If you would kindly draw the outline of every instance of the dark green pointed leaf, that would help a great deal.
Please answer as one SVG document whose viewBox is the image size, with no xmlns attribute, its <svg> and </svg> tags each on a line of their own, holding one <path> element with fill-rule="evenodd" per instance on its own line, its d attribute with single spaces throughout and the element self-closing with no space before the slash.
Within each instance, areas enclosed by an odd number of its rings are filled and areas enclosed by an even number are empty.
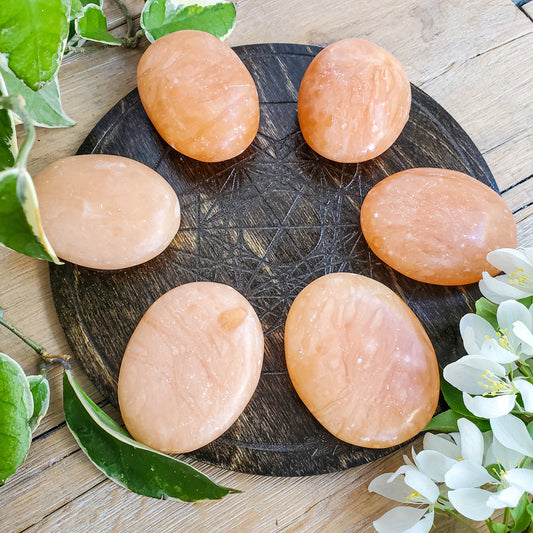
<svg viewBox="0 0 533 533">
<path fill-rule="evenodd" d="M 38 91 L 32 91 L 14 75 L 6 71 L 0 71 L 5 82 L 8 94 L 18 94 L 22 95 L 25 101 L 25 107 L 35 125 L 46 127 L 69 127 L 76 123 L 68 117 L 62 108 L 58 81 L 56 77 L 44 87 Z"/>
<path fill-rule="evenodd" d="M 445 432 L 445 433 L 458 431 L 457 421 L 461 418 L 465 418 L 473 423 L 483 432 L 490 431 L 490 424 L 488 420 L 476 418 L 472 416 L 465 416 L 450 409 L 434 416 L 423 430 L 424 431 L 436 431 Z"/>
<path fill-rule="evenodd" d="M 50 396 L 50 389 L 48 380 L 43 375 L 38 375 L 34 376 L 28 376 L 28 381 L 33 399 L 33 412 L 29 422 L 31 431 L 33 432 L 39 424 L 41 420 L 46 414 L 49 406 Z"/>
<path fill-rule="evenodd" d="M 0 109 L 0 171 L 13 166 L 16 158 L 17 150 L 16 135 L 15 126 L 13 118 L 13 114 L 6 109 Z M 8 93 L 3 79 L 0 72 L 0 96 L 6 96 Z"/>
<path fill-rule="evenodd" d="M 458 431 L 458 427 L 457 422 L 463 416 L 455 412 L 450 409 L 434 416 L 422 431 L 438 431 L 447 433 L 452 432 Z"/>
<path fill-rule="evenodd" d="M 219 499 L 231 492 L 239 492 L 216 484 L 194 468 L 180 461 L 151 449 L 133 440 L 124 429 L 115 422 L 87 397 L 76 382 L 71 371 L 65 371 L 63 382 L 63 399 L 65 415 L 68 426 L 81 448 L 95 465 L 110 479 L 136 493 L 155 498 L 174 498 L 186 501 L 196 501 L 204 499 Z"/>
<path fill-rule="evenodd" d="M 58 263 L 58 259 L 45 236 L 41 225 L 36 194 L 30 175 L 24 169 L 12 168 L 0 172 L 0 243 L 18 252 L 34 257 Z"/>
<path fill-rule="evenodd" d="M 9 69 L 33 90 L 37 90 L 54 77 L 60 65 L 68 33 L 68 23 L 71 0 L 3 0 L 0 12 L 0 53 L 6 54 Z"/>
<path fill-rule="evenodd" d="M 4 484 L 7 478 L 14 473 L 24 460 L 28 452 L 31 442 L 31 432 L 29 421 L 33 411 L 33 401 L 28 381 L 20 365 L 8 356 L 0 352 L 0 486 Z"/>
<path fill-rule="evenodd" d="M 528 512 L 527 508 L 529 504 L 528 494 L 524 493 L 519 501 L 518 505 L 513 509 L 511 511 L 511 515 L 514 521 L 513 531 L 525 531 L 528 526 L 531 525 L 531 518 Z"/>
<path fill-rule="evenodd" d="M 476 314 L 480 316 L 489 322 L 497 332 L 499 329 L 497 318 L 497 314 L 498 304 L 496 304 L 483 297 L 475 302 Z"/>
<path fill-rule="evenodd" d="M 93 4 L 89 4 L 83 8 L 81 15 L 76 20 L 76 30 L 79 36 L 85 39 L 103 43 L 114 46 L 121 46 L 121 41 L 116 38 L 107 31 L 107 21 L 101 7 Z"/>
<path fill-rule="evenodd" d="M 171 0 L 147 0 L 141 15 L 141 26 L 144 30 L 147 37 L 151 42 L 165 35 L 176 31 L 188 29 L 205 31 L 214 35 L 222 40 L 226 39 L 234 28 L 236 16 L 235 5 L 231 2 L 214 1 L 210 2 L 197 2 L 186 0 L 176 4 Z"/>
</svg>

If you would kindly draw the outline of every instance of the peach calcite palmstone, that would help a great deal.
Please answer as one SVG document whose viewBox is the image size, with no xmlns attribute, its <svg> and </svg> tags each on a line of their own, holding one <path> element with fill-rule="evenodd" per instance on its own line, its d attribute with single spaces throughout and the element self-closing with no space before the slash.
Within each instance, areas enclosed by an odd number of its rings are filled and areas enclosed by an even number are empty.
<svg viewBox="0 0 533 533">
<path fill-rule="evenodd" d="M 173 239 L 180 225 L 180 205 L 175 192 L 165 179 L 156 172 L 143 164 L 127 158 L 113 155 L 92 154 L 68 157 L 57 161 L 47 167 L 34 179 L 44 231 L 57 254 L 60 258 L 82 266 L 98 269 L 119 269 L 141 264 L 161 253 Z"/>
<path fill-rule="evenodd" d="M 401 133 L 408 119 L 411 105 L 411 90 L 407 75 L 401 64 L 390 52 L 364 39 L 351 38 L 339 41 L 328 46 L 315 57 L 304 74 L 299 91 L 298 102 L 298 116 L 303 137 L 312 149 L 328 159 L 346 163 L 362 162 L 378 156 L 390 147 Z"/>
<path fill-rule="evenodd" d="M 373 448 L 384 448 L 404 442 L 422 430 L 434 414 L 439 396 L 439 376 L 437 360 L 431 343 L 422 325 L 405 303 L 391 290 L 377 281 L 360 275 L 348 273 L 335 273 L 318 278 L 301 291 L 290 308 L 285 327 L 285 353 L 290 378 L 298 394 L 308 409 L 325 428 L 338 438 L 351 444 Z"/>
<path fill-rule="evenodd" d="M 479 181 L 461 172 L 435 168 L 415 168 L 403 171 L 388 177 L 373 187 L 364 200 L 361 210 L 361 228 L 367 242 L 375 254 L 383 261 L 406 276 L 422 282 L 443 285 L 459 285 L 477 282 L 481 279 L 483 270 L 494 276 L 498 271 L 486 259 L 488 252 L 500 248 L 515 248 L 517 243 L 517 231 L 512 212 L 498 193 Z"/>
<path fill-rule="evenodd" d="M 248 147 L 256 135 L 259 124 L 259 106 L 256 86 L 248 70 L 233 50 L 211 34 L 193 30 L 183 30 L 163 36 L 150 45 L 139 62 L 137 73 L 138 90 L 143 106 L 156 129 L 166 142 L 178 151 L 192 158 L 206 162 L 223 161 L 236 156 Z"/>
<path fill-rule="evenodd" d="M 264 343 L 261 325 L 253 308 L 243 296 L 227 285 L 209 282 L 197 282 L 183 285 L 169 291 L 152 304 L 137 326 L 127 346 L 120 369 L 118 384 L 118 395 L 121 414 L 127 428 L 136 440 L 163 452 L 178 453 L 191 451 L 207 444 L 222 434 L 239 416 L 251 398 L 258 383 L 262 366 Z"/>
</svg>

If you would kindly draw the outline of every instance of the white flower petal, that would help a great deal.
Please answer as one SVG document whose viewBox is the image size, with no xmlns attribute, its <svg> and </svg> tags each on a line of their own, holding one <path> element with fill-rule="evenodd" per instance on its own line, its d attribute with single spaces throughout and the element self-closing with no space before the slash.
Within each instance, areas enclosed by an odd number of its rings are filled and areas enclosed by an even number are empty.
<svg viewBox="0 0 533 533">
<path fill-rule="evenodd" d="M 377 477 L 371 481 L 368 488 L 369 492 L 374 492 L 392 500 L 402 503 L 406 503 L 408 496 L 412 493 L 412 488 L 406 485 L 403 477 L 396 478 L 391 481 L 390 482 L 391 476 L 390 472 Z"/>
<path fill-rule="evenodd" d="M 419 469 L 432 480 L 439 483 L 444 481 L 444 476 L 449 469 L 457 462 L 453 459 L 440 452 L 432 450 L 422 450 L 417 456 L 416 461 Z"/>
<path fill-rule="evenodd" d="M 487 506 L 487 500 L 494 493 L 478 488 L 464 488 L 455 490 L 449 491 L 448 496 L 450 502 L 459 513 L 472 520 L 480 521 L 485 520 L 491 516 L 494 509 Z"/>
<path fill-rule="evenodd" d="M 482 433 L 474 423 L 465 418 L 461 418 L 457 422 L 458 427 L 461 438 L 461 455 L 463 459 L 472 461 L 481 465 L 484 452 L 484 442 Z"/>
<path fill-rule="evenodd" d="M 523 491 L 525 491 L 529 493 L 533 493 L 533 470 L 518 468 L 507 471 L 504 477 L 506 481 L 510 484 L 519 488 Z"/>
<path fill-rule="evenodd" d="M 468 460 L 464 460 L 456 463 L 445 475 L 445 483 L 449 488 L 454 489 L 480 487 L 485 484 L 495 480 L 489 474 L 485 468 L 481 464 Z"/>
<path fill-rule="evenodd" d="M 509 284 L 509 277 L 505 275 L 498 276 L 494 278 L 490 276 L 487 272 L 483 272 L 482 278 L 479 282 L 479 288 L 484 297 L 495 303 L 499 304 L 509 299 L 514 299 L 519 300 L 532 294 L 526 291 L 521 290 Z"/>
<path fill-rule="evenodd" d="M 480 356 L 495 362 L 502 364 L 509 364 L 519 359 L 519 355 L 511 351 L 504 348 L 494 339 L 487 339 L 481 346 Z"/>
<path fill-rule="evenodd" d="M 513 394 L 490 397 L 477 396 L 473 397 L 464 392 L 463 395 L 463 400 L 466 407 L 471 413 L 478 417 L 488 419 L 492 417 L 500 417 L 509 413 L 513 408 L 516 401 L 516 395 Z"/>
<path fill-rule="evenodd" d="M 533 413 L 533 386 L 530 382 L 525 379 L 515 379 L 512 383 L 519 391 L 521 395 L 524 405 L 525 410 L 530 413 Z"/>
<path fill-rule="evenodd" d="M 404 478 L 405 484 L 409 486 L 421 495 L 426 500 L 430 503 L 434 503 L 439 496 L 440 492 L 438 487 L 430 478 L 420 471 L 415 470 L 411 470 L 406 473 Z"/>
<path fill-rule="evenodd" d="M 491 427 L 495 437 L 503 446 L 519 452 L 526 456 L 533 457 L 533 441 L 523 421 L 512 415 L 510 414 L 490 420 Z"/>
<path fill-rule="evenodd" d="M 483 342 L 488 338 L 496 339 L 497 337 L 496 332 L 490 323 L 482 317 L 473 313 L 469 313 L 462 317 L 459 326 L 465 349 L 469 354 L 479 354 Z"/>
<path fill-rule="evenodd" d="M 427 508 L 418 508 L 402 506 L 401 507 L 397 507 L 386 513 L 379 519 L 373 522 L 374 527 L 378 533 L 404 533 L 419 522 L 427 511 Z"/>
<path fill-rule="evenodd" d="M 517 301 L 513 300 L 507 300 L 500 304 L 497 310 L 497 318 L 501 331 L 505 330 L 511 332 L 513 328 L 513 324 L 516 322 L 523 322 L 527 328 L 531 328 L 531 316 L 528 309 L 524 305 Z"/>
<path fill-rule="evenodd" d="M 429 533 L 433 525 L 434 519 L 434 512 L 430 511 L 418 522 L 409 529 L 403 531 L 403 533 Z"/>
<path fill-rule="evenodd" d="M 511 486 L 495 493 L 487 499 L 487 505 L 494 509 L 498 509 L 502 508 L 509 507 L 513 508 L 517 506 L 520 499 L 524 491 L 519 488 L 514 486 Z"/>
<path fill-rule="evenodd" d="M 411 464 L 407 464 L 399 467 L 394 473 L 390 475 L 389 481 L 393 481 L 395 479 L 399 476 L 405 474 L 407 471 L 412 470 L 417 470 L 416 466 L 415 466 Z"/>
<path fill-rule="evenodd" d="M 495 376 L 502 377 L 506 375 L 506 370 L 502 365 L 478 355 L 467 355 L 452 363 L 446 366 L 443 371 L 444 379 L 460 390 L 472 394 L 481 394 L 487 390 L 482 385 L 483 381 L 482 375 L 486 375 L 487 371 L 492 372 Z"/>
<path fill-rule="evenodd" d="M 513 322 L 513 334 L 520 340 L 522 352 L 527 355 L 533 355 L 533 334 L 530 329 L 527 325 L 520 321 Z"/>
<path fill-rule="evenodd" d="M 448 434 L 440 434 L 436 435 L 428 432 L 424 434 L 423 443 L 424 450 L 432 450 L 443 454 L 453 459 L 459 459 L 461 455 L 460 447 L 456 444 Z"/>
<path fill-rule="evenodd" d="M 494 437 L 491 445 L 488 447 L 484 465 L 487 466 L 498 463 L 504 470 L 511 470 L 518 466 L 524 460 L 524 454 L 511 449 L 503 445 Z"/>
<path fill-rule="evenodd" d="M 533 269 L 533 264 L 528 260 L 528 256 L 520 250 L 512 248 L 502 248 L 489 252 L 487 255 L 487 260 L 495 267 L 504 272 L 509 273 L 515 272 L 517 267 L 518 267 L 527 272 Z"/>
</svg>

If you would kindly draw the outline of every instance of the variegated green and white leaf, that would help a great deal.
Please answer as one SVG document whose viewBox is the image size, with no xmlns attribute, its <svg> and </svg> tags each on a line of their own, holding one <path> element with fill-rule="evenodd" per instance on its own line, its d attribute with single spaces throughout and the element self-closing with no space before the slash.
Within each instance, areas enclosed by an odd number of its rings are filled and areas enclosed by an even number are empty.
<svg viewBox="0 0 533 533">
<path fill-rule="evenodd" d="M 236 16 L 235 5 L 231 2 L 203 0 L 196 1 L 184 0 L 147 0 L 141 15 L 141 25 L 148 39 L 152 42 L 165 35 L 176 31 L 188 29 L 205 31 L 223 40 L 227 39 L 234 27 Z"/>
</svg>

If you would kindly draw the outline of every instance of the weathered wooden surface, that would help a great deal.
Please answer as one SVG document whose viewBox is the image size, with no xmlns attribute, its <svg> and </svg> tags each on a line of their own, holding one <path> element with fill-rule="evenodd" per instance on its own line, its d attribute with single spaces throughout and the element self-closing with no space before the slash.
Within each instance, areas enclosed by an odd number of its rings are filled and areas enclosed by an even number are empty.
<svg viewBox="0 0 533 533">
<path fill-rule="evenodd" d="M 228 43 L 232 45 L 266 42 L 288 42 L 321 45 L 349 36 L 364 36 L 391 50 L 404 64 L 412 82 L 430 94 L 460 123 L 482 152 L 518 221 L 520 245 L 533 245 L 533 207 L 525 207 L 532 201 L 531 184 L 533 173 L 533 22 L 509 0 L 484 0 L 437 2 L 430 0 L 366 2 L 359 0 L 338 0 L 327 4 L 313 0 L 262 1 L 238 0 L 238 24 Z M 252 476 L 200 465 L 201 469 L 223 483 L 245 490 L 220 502 L 192 504 L 155 501 L 132 495 L 105 479 L 81 452 L 63 424 L 59 371 L 52 370 L 52 407 L 34 440 L 27 463 L 0 490 L 1 511 L 0 530 L 9 533 L 26 529 L 33 531 L 229 531 L 242 532 L 309 531 L 348 532 L 372 531 L 371 522 L 395 504 L 367 491 L 368 482 L 380 473 L 394 471 L 402 462 L 402 450 L 376 462 L 340 473 L 298 478 L 283 478 Z M 31 154 L 30 169 L 35 174 L 54 159 L 72 154 L 106 111 L 135 87 L 135 67 L 142 50 L 111 50 L 66 59 L 60 75 L 65 109 L 78 124 L 69 130 L 38 130 L 38 140 Z M 0 249 L 0 304 L 7 309 L 7 317 L 54 353 L 69 350 L 52 304 L 47 265 Z M 16 358 L 28 372 L 37 372 L 35 355 L 7 331 L 0 331 L 0 349 Z M 98 402 L 101 398 L 75 361 L 75 371 L 83 387 Z M 437 532 L 465 531 L 454 521 L 437 521 Z M 123 31 L 116 14 L 116 33 Z"/>
</svg>

